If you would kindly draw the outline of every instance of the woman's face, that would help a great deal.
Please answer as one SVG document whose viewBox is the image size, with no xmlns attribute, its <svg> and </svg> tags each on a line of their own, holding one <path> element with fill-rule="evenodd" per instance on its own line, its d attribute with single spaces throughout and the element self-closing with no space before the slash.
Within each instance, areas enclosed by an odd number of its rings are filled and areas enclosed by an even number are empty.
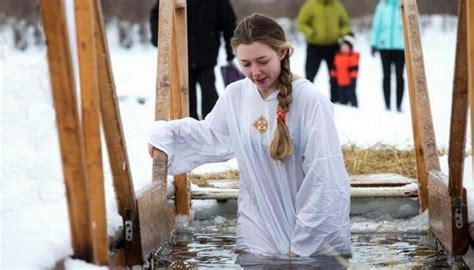
<svg viewBox="0 0 474 270">
<path fill-rule="evenodd" d="M 245 76 L 254 82 L 261 93 L 265 97 L 273 92 L 276 88 L 281 69 L 281 60 L 285 57 L 285 52 L 277 52 L 267 45 L 259 42 L 254 42 L 248 45 L 243 44 L 238 45 L 236 49 L 236 55 L 239 61 L 240 66 Z"/>
</svg>

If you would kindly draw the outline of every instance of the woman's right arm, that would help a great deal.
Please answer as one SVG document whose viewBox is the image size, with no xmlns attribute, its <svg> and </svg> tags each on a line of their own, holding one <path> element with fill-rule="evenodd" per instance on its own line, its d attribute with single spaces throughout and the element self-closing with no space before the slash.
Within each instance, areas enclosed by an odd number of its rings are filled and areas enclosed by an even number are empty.
<svg viewBox="0 0 474 270">
<path fill-rule="evenodd" d="M 152 153 L 154 148 L 160 149 L 168 155 L 168 170 L 170 175 L 174 175 L 190 171 L 196 167 L 206 163 L 226 161 L 234 156 L 231 139 L 228 130 L 225 108 L 225 102 L 224 98 L 220 98 L 211 113 L 202 121 L 198 121 L 192 118 L 187 118 L 171 121 L 158 121 L 154 123 L 150 130 L 149 143 L 149 153 Z"/>
</svg>

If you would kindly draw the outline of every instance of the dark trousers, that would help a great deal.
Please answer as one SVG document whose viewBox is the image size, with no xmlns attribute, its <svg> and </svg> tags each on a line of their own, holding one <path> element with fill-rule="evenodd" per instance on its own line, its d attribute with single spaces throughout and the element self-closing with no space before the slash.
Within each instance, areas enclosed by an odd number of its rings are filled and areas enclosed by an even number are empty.
<svg viewBox="0 0 474 270">
<path fill-rule="evenodd" d="M 215 85 L 215 81 L 214 66 L 206 66 L 208 67 L 189 68 L 189 109 L 190 117 L 197 119 L 199 119 L 197 112 L 197 105 L 196 84 L 199 83 L 201 90 L 201 115 L 203 119 L 213 108 L 218 98 L 218 94 Z"/>
<path fill-rule="evenodd" d="M 355 84 L 350 84 L 352 85 L 344 86 L 340 86 L 338 87 L 340 98 L 340 103 L 346 105 L 350 104 L 351 105 L 354 107 L 358 107 L 358 103 L 356 93 L 356 88 Z"/>
<path fill-rule="evenodd" d="M 404 92 L 404 80 L 403 75 L 404 67 L 405 63 L 404 50 L 380 50 L 380 53 L 383 71 L 383 87 L 384 97 L 385 103 L 387 110 L 390 110 L 391 100 L 391 81 L 392 65 L 396 66 L 395 67 L 396 79 L 396 102 L 397 110 L 401 110 L 401 106 Z"/>
<path fill-rule="evenodd" d="M 332 68 L 336 52 L 340 49 L 338 44 L 328 45 L 315 45 L 307 44 L 307 51 L 306 62 L 305 67 L 306 77 L 309 81 L 313 81 L 316 76 L 320 66 L 322 60 L 325 60 L 329 73 Z M 340 102 L 336 84 L 333 78 L 329 75 L 330 81 L 330 98 L 331 102 Z"/>
</svg>

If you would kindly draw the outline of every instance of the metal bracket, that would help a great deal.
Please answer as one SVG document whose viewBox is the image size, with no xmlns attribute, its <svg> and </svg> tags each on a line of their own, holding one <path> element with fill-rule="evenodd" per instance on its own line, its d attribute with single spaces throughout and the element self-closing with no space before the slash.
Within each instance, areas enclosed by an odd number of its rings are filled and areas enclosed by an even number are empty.
<svg viewBox="0 0 474 270">
<path fill-rule="evenodd" d="M 124 226 L 124 230 L 125 240 L 129 242 L 133 240 L 133 222 L 132 213 L 130 209 L 126 209 L 125 212 Z"/>
<path fill-rule="evenodd" d="M 463 225 L 462 207 L 462 202 L 461 198 L 454 198 L 452 201 L 452 203 L 454 210 L 455 225 L 457 229 L 462 229 Z"/>
</svg>

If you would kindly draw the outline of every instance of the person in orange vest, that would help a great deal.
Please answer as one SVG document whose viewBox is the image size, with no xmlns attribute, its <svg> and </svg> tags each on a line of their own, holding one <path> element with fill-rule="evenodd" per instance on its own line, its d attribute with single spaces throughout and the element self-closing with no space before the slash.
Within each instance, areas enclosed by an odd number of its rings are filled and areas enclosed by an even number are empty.
<svg viewBox="0 0 474 270">
<path fill-rule="evenodd" d="M 339 40 L 340 49 L 335 56 L 333 66 L 330 72 L 330 76 L 334 79 L 340 99 L 341 104 L 347 105 L 351 105 L 354 107 L 358 107 L 358 103 L 356 93 L 356 84 L 358 75 L 359 57 L 359 53 L 353 50 L 354 38 L 352 35 L 346 35 Z"/>
</svg>

